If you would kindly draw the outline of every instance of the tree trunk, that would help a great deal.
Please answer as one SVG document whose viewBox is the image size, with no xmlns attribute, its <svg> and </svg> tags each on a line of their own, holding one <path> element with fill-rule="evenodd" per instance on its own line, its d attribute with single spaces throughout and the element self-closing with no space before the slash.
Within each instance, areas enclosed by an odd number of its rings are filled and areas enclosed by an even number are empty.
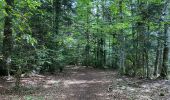
<svg viewBox="0 0 170 100">
<path fill-rule="evenodd" d="M 155 64 L 154 69 L 154 74 L 152 75 L 157 76 L 158 74 L 158 69 L 160 61 L 159 60 L 161 51 L 160 53 L 160 40 L 158 38 L 158 44 L 156 54 Z"/>
<path fill-rule="evenodd" d="M 170 34 L 170 26 L 169 28 L 168 24 L 165 24 L 164 28 L 165 30 L 165 40 L 164 44 L 163 57 L 163 63 L 161 69 L 160 77 L 165 78 L 167 78 L 168 72 L 168 64 L 169 56 L 168 58 L 169 54 L 169 46 L 170 42 L 169 44 Z"/>
<path fill-rule="evenodd" d="M 11 63 L 11 55 L 13 46 L 12 33 L 12 9 L 14 2 L 14 0 L 5 0 L 7 5 L 6 6 L 5 10 L 7 14 L 5 17 L 4 31 L 3 46 L 3 52 L 2 50 L 3 54 L 3 64 L 4 68 L 3 69 L 7 70 L 8 74 L 9 75 Z"/>
<path fill-rule="evenodd" d="M 165 22 L 168 22 L 168 18 L 170 14 L 169 9 L 170 11 L 170 7 L 169 4 L 170 6 L 170 1 L 168 0 L 167 1 L 165 4 L 165 8 L 163 13 L 166 13 L 164 14 L 165 16 L 164 22 L 165 20 L 164 29 L 164 43 L 163 56 L 163 60 L 161 69 L 160 76 L 162 78 L 167 78 L 168 74 L 169 60 L 169 54 L 170 40 L 170 25 L 167 23 Z"/>
<path fill-rule="evenodd" d="M 86 33 L 86 41 L 85 54 L 86 52 L 85 57 L 86 55 L 85 62 L 85 66 L 88 67 L 90 66 L 90 61 L 89 63 L 90 59 L 89 61 L 90 57 L 90 41 L 89 30 L 89 26 L 88 28 L 89 24 L 89 12 L 90 10 L 87 6 L 86 11 L 87 15 L 86 16 L 86 23 L 87 25 L 85 35 Z"/>
<path fill-rule="evenodd" d="M 54 23 L 53 28 L 55 33 L 58 34 L 59 28 L 60 17 L 61 15 L 60 16 L 61 12 L 61 0 L 53 0 L 54 16 Z"/>
<path fill-rule="evenodd" d="M 120 43 L 121 41 L 120 46 L 120 66 L 119 64 L 120 68 L 121 74 L 125 74 L 125 39 L 123 31 L 123 29 L 121 29 L 120 32 Z M 123 6 L 123 0 L 120 0 L 119 3 L 119 15 L 120 19 L 119 17 L 121 23 L 123 23 L 123 9 L 122 4 Z"/>
</svg>

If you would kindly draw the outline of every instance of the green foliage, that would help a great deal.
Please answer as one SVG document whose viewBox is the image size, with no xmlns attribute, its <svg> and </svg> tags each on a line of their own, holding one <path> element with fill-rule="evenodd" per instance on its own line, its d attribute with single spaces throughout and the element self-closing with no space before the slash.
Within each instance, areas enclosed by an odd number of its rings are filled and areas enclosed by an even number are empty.
<svg viewBox="0 0 170 100">
<path fill-rule="evenodd" d="M 14 7 L 12 11 L 12 24 L 13 34 L 13 47 L 12 62 L 17 68 L 25 70 L 25 69 L 47 72 L 54 72 L 64 66 L 70 64 L 79 64 L 89 66 L 106 68 L 104 67 L 108 66 L 113 68 L 117 67 L 125 69 L 125 73 L 133 75 L 138 73 L 144 75 L 147 68 L 147 63 L 151 64 L 149 66 L 153 65 L 156 55 L 149 55 L 153 52 L 156 53 L 158 45 L 157 41 L 161 41 L 162 45 L 163 38 L 164 24 L 168 24 L 167 18 L 170 16 L 164 16 L 165 0 L 139 0 L 139 2 L 132 0 L 70 0 L 58 0 L 54 1 L 48 0 L 15 0 Z M 5 12 L 5 1 L 1 0 L 0 3 L 0 23 L 0 51 L 3 46 L 2 40 L 3 40 L 4 17 L 7 16 L 7 12 Z"/>
</svg>

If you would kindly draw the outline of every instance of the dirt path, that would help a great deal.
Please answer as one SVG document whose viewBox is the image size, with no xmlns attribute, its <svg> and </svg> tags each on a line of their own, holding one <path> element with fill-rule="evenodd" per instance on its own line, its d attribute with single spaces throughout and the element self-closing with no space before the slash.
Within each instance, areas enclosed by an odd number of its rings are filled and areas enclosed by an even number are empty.
<svg viewBox="0 0 170 100">
<path fill-rule="evenodd" d="M 73 66 L 71 67 L 67 67 L 64 71 L 63 73 L 58 73 L 54 75 L 38 75 L 36 74 L 32 76 L 27 77 L 23 77 L 21 82 L 23 87 L 21 88 L 20 92 L 16 92 L 12 87 L 14 86 L 14 80 L 8 81 L 6 81 L 2 78 L 0 78 L 0 100 L 170 100 L 170 81 L 168 80 L 155 80 L 157 81 L 150 80 L 133 78 L 125 77 L 118 77 L 118 75 L 113 71 L 107 70 L 103 70 L 81 67 L 77 67 Z"/>
<path fill-rule="evenodd" d="M 4 84 L 4 80 L 0 79 L 0 87 L 1 91 L 0 100 L 19 100 L 17 99 L 24 100 L 110 100 L 107 91 L 108 86 L 112 84 L 112 79 L 115 73 L 112 71 L 107 71 L 96 69 L 81 67 L 77 67 L 73 66 L 75 67 L 67 67 L 64 71 L 63 73 L 59 73 L 55 75 L 49 76 L 51 75 L 41 76 L 41 75 L 30 77 L 26 77 L 22 78 L 22 85 L 27 88 L 22 90 L 19 95 L 13 90 L 10 90 L 13 85 L 14 87 L 14 80 L 9 82 L 7 80 Z"/>
<path fill-rule="evenodd" d="M 59 99 L 68 100 L 110 100 L 108 92 L 108 86 L 112 84 L 112 79 L 115 73 L 112 71 L 107 71 L 99 70 L 80 68 L 78 69 L 69 69 L 72 71 L 68 71 L 71 73 L 68 73 L 68 77 L 67 77 L 60 82 L 61 83 L 62 91 L 63 91 L 62 95 L 63 97 Z"/>
</svg>

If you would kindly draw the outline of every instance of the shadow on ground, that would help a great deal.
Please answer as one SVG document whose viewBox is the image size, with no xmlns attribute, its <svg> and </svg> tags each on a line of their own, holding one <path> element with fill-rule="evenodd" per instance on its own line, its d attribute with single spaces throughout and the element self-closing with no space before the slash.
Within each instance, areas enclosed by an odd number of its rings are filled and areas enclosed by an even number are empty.
<svg viewBox="0 0 170 100">
<path fill-rule="evenodd" d="M 5 81 L 2 77 L 0 80 L 0 98 L 3 100 L 168 100 L 170 96 L 169 92 L 170 88 L 170 82 L 167 80 L 160 80 L 156 81 L 146 80 L 140 80 L 136 78 L 120 77 L 117 76 L 116 72 L 109 70 L 104 70 L 82 67 L 84 66 L 68 66 L 63 73 L 57 73 L 54 75 L 37 75 L 37 74 L 27 77 L 23 77 L 21 81 L 22 85 L 21 91 L 17 92 L 13 89 L 15 80 L 7 81 Z"/>
</svg>

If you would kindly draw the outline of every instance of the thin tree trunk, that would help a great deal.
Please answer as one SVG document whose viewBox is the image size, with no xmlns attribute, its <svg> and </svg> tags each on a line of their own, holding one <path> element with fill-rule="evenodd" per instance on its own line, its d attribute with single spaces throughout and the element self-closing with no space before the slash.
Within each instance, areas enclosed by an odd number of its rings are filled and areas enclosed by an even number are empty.
<svg viewBox="0 0 170 100">
<path fill-rule="evenodd" d="M 164 26 L 164 44 L 163 55 L 163 59 L 160 75 L 160 77 L 165 78 L 167 78 L 168 74 L 169 60 L 169 54 L 170 40 L 170 25 L 167 23 L 165 23 Z M 170 14 L 169 9 L 170 11 L 170 1 L 168 0 L 165 2 L 165 5 L 163 13 L 165 13 L 165 15 L 166 15 L 164 20 L 165 22 L 168 21 L 167 19 Z"/>
<path fill-rule="evenodd" d="M 132 21 L 132 29 L 133 41 L 133 43 L 134 41 L 133 46 L 135 53 L 133 61 L 133 76 L 136 76 L 137 62 L 138 62 L 136 54 L 138 53 L 136 53 L 137 49 L 137 46 L 135 42 L 136 42 L 135 37 L 136 32 L 135 31 L 135 25 Z M 134 17 L 134 5 L 133 0 L 130 0 L 131 5 L 131 9 L 132 17 Z"/>
<path fill-rule="evenodd" d="M 54 16 L 54 27 L 53 25 L 54 29 L 53 27 L 55 33 L 58 34 L 59 30 L 59 26 L 60 18 L 61 14 L 60 16 L 61 12 L 61 0 L 53 0 Z"/>
<path fill-rule="evenodd" d="M 121 37 L 120 35 L 120 41 L 122 41 L 121 45 L 120 49 L 121 47 L 120 52 L 120 70 L 122 74 L 125 74 L 125 48 L 124 50 L 125 42 L 125 38 L 123 33 L 123 29 L 120 30 L 121 35 L 120 33 Z M 123 0 L 120 0 L 119 3 L 119 10 L 120 22 L 123 23 L 123 7 L 122 9 Z"/>
<path fill-rule="evenodd" d="M 147 30 L 146 35 L 148 35 L 144 37 L 146 37 L 145 46 L 145 51 L 144 49 L 145 53 L 145 64 L 147 71 L 147 78 L 151 77 L 150 76 L 150 72 L 149 61 L 149 56 L 148 55 L 149 49 L 147 45 L 149 43 L 150 33 L 149 35 L 150 27 L 151 26 L 147 25 Z"/>
<path fill-rule="evenodd" d="M 158 74 L 158 68 L 160 63 L 159 59 L 160 61 L 159 57 L 160 59 L 160 52 L 161 54 L 160 49 L 160 40 L 158 38 L 158 43 L 156 55 L 155 63 L 154 70 L 154 74 L 152 75 L 157 76 Z"/>
<path fill-rule="evenodd" d="M 87 11 L 86 22 L 87 25 L 86 30 L 86 43 L 87 41 L 85 49 L 86 55 L 85 61 L 85 65 L 87 68 L 90 64 L 89 65 L 90 61 L 89 63 L 90 59 L 89 61 L 90 57 L 89 58 L 90 53 L 90 42 L 89 29 L 88 24 L 89 26 L 89 9 L 87 6 L 86 13 Z"/>
<path fill-rule="evenodd" d="M 169 54 L 169 45 L 170 33 L 170 29 L 168 25 L 166 23 L 164 27 L 165 29 L 165 40 L 164 44 L 163 57 L 163 62 L 161 70 L 160 77 L 165 78 L 167 78 L 168 72 L 168 64 L 169 56 L 168 58 Z"/>
</svg>

